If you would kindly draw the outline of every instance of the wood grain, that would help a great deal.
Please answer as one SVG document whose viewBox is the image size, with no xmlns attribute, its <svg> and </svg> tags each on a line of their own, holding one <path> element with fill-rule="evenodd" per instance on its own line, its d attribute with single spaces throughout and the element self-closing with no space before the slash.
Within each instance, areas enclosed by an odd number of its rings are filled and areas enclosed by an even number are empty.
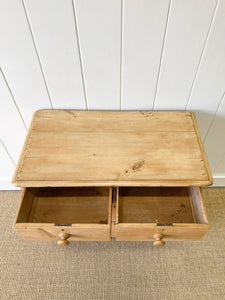
<svg viewBox="0 0 225 300">
<path fill-rule="evenodd" d="M 108 211 L 109 211 L 108 203 L 109 195 L 109 188 L 61 188 L 47 188 L 31 189 L 27 188 L 24 199 L 24 203 L 21 209 L 21 213 L 18 218 L 17 222 L 40 223 L 86 223 L 107 224 L 109 221 Z M 26 207 L 31 206 L 30 212 L 26 214 L 22 214 L 23 207 Z"/>
<path fill-rule="evenodd" d="M 20 207 L 15 221 L 14 228 L 24 239 L 35 240 L 57 240 L 62 232 L 70 235 L 70 240 L 110 240 L 111 216 L 112 194 L 112 188 L 106 188 L 27 188 L 23 193 Z"/>
<path fill-rule="evenodd" d="M 27 240 L 50 241 L 57 241 L 60 233 L 63 231 L 71 235 L 70 236 L 69 241 L 111 241 L 110 230 L 110 225 L 106 224 L 74 224 L 70 227 L 64 226 L 56 227 L 52 224 L 48 223 L 21 223 L 14 225 L 14 229 L 23 239 Z"/>
<path fill-rule="evenodd" d="M 145 112 L 139 111 L 128 112 L 96 111 L 76 111 L 64 110 L 60 111 L 42 110 L 35 113 L 21 156 L 14 175 L 13 182 L 19 186 L 114 186 L 199 186 L 204 186 L 212 183 L 211 175 L 200 138 L 196 130 L 197 125 L 194 118 L 193 113 L 184 111 L 176 112 L 155 112 L 149 111 Z"/>
<path fill-rule="evenodd" d="M 152 241 L 154 234 L 158 233 L 162 233 L 164 235 L 163 240 L 167 241 L 186 240 L 198 240 L 202 238 L 206 234 L 209 229 L 209 224 L 188 224 L 180 223 L 182 224 L 177 223 L 172 226 L 165 226 L 160 228 L 153 224 L 117 224 L 117 235 L 116 239 L 119 241 Z"/>
<path fill-rule="evenodd" d="M 121 190 L 118 195 L 117 202 L 117 216 L 118 222 L 116 225 L 116 239 L 120 241 L 150 240 L 154 240 L 154 234 L 163 234 L 163 240 L 197 240 L 202 238 L 209 229 L 209 227 L 202 196 L 199 187 L 181 188 L 134 188 L 128 187 L 130 188 L 117 188 Z"/>
<path fill-rule="evenodd" d="M 181 188 L 174 187 L 166 188 L 162 187 L 150 188 L 131 187 L 123 188 L 121 186 L 119 194 L 119 223 L 156 223 L 156 219 L 158 223 L 193 223 L 194 219 L 189 195 L 188 188 Z"/>
</svg>

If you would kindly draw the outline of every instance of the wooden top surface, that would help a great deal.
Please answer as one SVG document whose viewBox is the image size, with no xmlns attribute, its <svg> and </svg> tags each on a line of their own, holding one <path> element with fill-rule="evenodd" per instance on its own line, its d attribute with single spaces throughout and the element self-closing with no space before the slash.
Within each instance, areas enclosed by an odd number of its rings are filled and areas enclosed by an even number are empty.
<svg viewBox="0 0 225 300">
<path fill-rule="evenodd" d="M 34 114 L 13 179 L 14 184 L 21 187 L 44 186 L 204 186 L 212 184 L 212 178 L 199 133 L 194 114 L 188 111 L 162 111 L 158 112 L 146 111 L 83 111 L 61 110 L 39 110 Z"/>
</svg>

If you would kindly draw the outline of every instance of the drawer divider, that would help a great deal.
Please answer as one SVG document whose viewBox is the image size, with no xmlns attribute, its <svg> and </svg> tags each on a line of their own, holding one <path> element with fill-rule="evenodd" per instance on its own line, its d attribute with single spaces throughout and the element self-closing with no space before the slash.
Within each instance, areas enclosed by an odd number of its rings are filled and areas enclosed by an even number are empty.
<svg viewBox="0 0 225 300">
<path fill-rule="evenodd" d="M 112 207 L 111 212 L 112 212 L 111 225 L 111 237 L 116 237 L 116 222 L 117 224 L 116 218 L 117 220 L 116 212 L 117 202 L 117 198 L 116 194 L 117 192 L 117 188 L 112 188 L 112 204 L 111 202 Z"/>
</svg>

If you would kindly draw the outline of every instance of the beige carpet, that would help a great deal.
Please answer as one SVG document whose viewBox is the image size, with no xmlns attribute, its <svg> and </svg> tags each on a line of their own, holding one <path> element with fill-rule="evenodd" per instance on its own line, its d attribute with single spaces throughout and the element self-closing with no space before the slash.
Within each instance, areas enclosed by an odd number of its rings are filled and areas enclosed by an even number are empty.
<svg viewBox="0 0 225 300">
<path fill-rule="evenodd" d="M 21 192 L 0 192 L 1 225 L 0 230 L 0 299 L 49 300 L 62 300 L 67 299 L 90 300 L 160 300 L 213 299 L 217 300 L 225 299 L 225 188 L 213 188 L 204 190 L 205 201 L 211 228 L 210 232 L 200 241 L 192 242 L 168 242 L 164 248 L 154 248 L 151 242 L 118 242 L 114 240 L 110 242 L 74 242 L 68 247 L 58 247 L 55 242 L 32 242 L 24 241 L 12 230 L 12 226 L 21 196 Z"/>
</svg>

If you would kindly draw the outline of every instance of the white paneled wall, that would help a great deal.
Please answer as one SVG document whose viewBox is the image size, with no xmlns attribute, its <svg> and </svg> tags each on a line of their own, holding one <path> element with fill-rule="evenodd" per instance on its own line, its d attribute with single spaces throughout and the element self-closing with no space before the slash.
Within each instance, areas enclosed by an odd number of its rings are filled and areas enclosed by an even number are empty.
<svg viewBox="0 0 225 300">
<path fill-rule="evenodd" d="M 81 59 L 83 67 L 84 79 L 84 83 L 86 92 L 88 109 L 93 109 L 116 110 L 120 109 L 120 59 L 121 25 L 121 0 L 74 0 L 75 16 L 77 20 L 78 36 L 80 47 Z"/>
<path fill-rule="evenodd" d="M 12 189 L 16 188 L 11 184 L 11 178 L 15 165 L 9 154 L 1 141 L 0 142 L 0 182 L 0 186 L 1 190 L 4 189 Z"/>
<path fill-rule="evenodd" d="M 17 149 L 22 147 L 26 134 L 26 128 L 17 106 L 9 89 L 0 69 L 0 99 L 2 100 L 2 104 L 0 110 L 0 118 L 1 122 L 0 131 L 0 137 L 2 142 L 5 146 L 14 162 L 18 160 L 19 153 Z"/>
<path fill-rule="evenodd" d="M 38 57 L 27 20 L 22 1 L 14 0 L 0 0 L 0 65 L 19 109 L 27 126 L 30 124 L 33 111 L 43 107 L 52 108 L 50 101 Z M 1 106 L 4 105 L 7 100 L 3 98 L 0 100 Z"/>
<path fill-rule="evenodd" d="M 79 109 L 86 109 L 84 91 L 82 77 L 81 66 L 79 58 L 79 52 L 76 34 L 76 29 L 72 2 L 69 0 L 48 0 L 50 1 L 42 0 L 24 0 L 24 5 L 37 51 L 46 81 L 53 108 L 61 108 L 63 104 L 64 109 L 65 108 L 77 107 Z"/>
<path fill-rule="evenodd" d="M 159 79 L 154 108 L 158 110 L 167 109 L 185 109 L 196 71 L 205 43 L 215 8 L 216 0 L 173 0 L 171 3 L 166 31 L 165 42 L 162 57 L 161 68 L 159 74 Z"/>
<path fill-rule="evenodd" d="M 10 182 L 33 112 L 42 108 L 64 109 L 157 110 L 193 110 L 196 115 L 216 185 L 225 185 L 225 0 L 106 0 L 0 0 L 0 189 L 13 189 Z"/>
<path fill-rule="evenodd" d="M 214 117 L 214 115 L 217 111 L 221 101 L 225 101 L 222 99 L 225 91 L 225 0 L 219 0 L 217 6 L 204 51 L 199 64 L 194 84 L 191 93 L 190 100 L 187 105 L 187 109 L 197 111 L 197 115 L 202 138 L 205 140 L 210 125 Z M 225 139 L 225 135 L 220 137 Z M 223 132 L 219 133 L 223 135 Z"/>
<path fill-rule="evenodd" d="M 164 40 L 166 27 L 170 4 L 169 0 L 161 0 L 157 1 L 153 0 L 124 0 L 122 16 L 123 20 L 122 33 L 122 44 L 121 93 L 121 108 L 124 110 L 145 110 L 147 109 L 152 110 L 155 97 L 156 88 Z"/>
</svg>

